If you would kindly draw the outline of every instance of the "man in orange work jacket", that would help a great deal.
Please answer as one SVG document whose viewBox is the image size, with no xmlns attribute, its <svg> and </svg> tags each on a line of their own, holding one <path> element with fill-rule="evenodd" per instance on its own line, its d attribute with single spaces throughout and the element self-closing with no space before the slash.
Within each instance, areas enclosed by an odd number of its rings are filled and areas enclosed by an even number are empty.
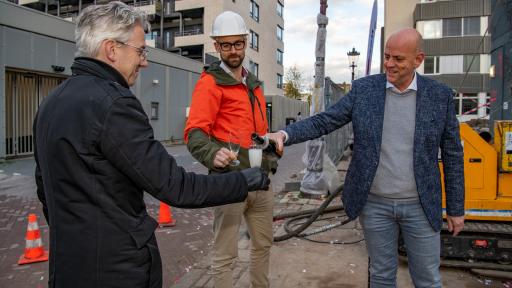
<svg viewBox="0 0 512 288">
<path fill-rule="evenodd" d="M 260 81 L 242 66 L 244 58 L 248 32 L 241 16 L 231 11 L 226 11 L 218 16 L 214 22 L 211 36 L 214 40 L 215 49 L 220 55 L 222 61 L 213 63 L 204 70 L 193 92 L 189 118 L 185 127 L 184 136 L 189 150 L 196 159 L 208 168 L 210 173 L 222 173 L 249 167 L 248 149 L 251 143 L 251 134 L 255 132 L 260 135 L 265 135 L 267 131 L 267 124 L 265 108 L 265 100 Z M 269 266 L 270 250 L 273 238 L 272 227 L 273 201 L 273 190 L 269 190 L 251 194 L 244 202 L 215 207 L 214 230 L 214 246 L 211 272 L 214 276 L 215 288 L 233 287 L 232 266 L 238 255 L 238 238 L 242 215 L 245 219 L 252 244 L 250 274 L 251 287 L 269 287 Z M 230 134 L 237 135 L 241 150 L 236 154 L 229 150 L 228 141 L 238 141 L 230 138 Z M 270 173 L 275 171 L 277 163 L 263 157 L 261 168 Z M 234 166 L 229 163 L 238 158 L 241 164 Z"/>
</svg>

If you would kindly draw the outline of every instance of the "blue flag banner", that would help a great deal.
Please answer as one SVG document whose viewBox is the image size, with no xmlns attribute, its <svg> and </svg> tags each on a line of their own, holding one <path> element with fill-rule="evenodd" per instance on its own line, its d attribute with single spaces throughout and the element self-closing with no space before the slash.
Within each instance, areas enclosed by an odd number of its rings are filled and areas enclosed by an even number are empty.
<svg viewBox="0 0 512 288">
<path fill-rule="evenodd" d="M 374 0 L 370 25 L 369 32 L 368 44 L 367 55 L 367 59 L 365 72 L 365 76 L 369 76 L 371 69 L 372 56 L 376 29 L 377 15 L 377 0 Z"/>
</svg>

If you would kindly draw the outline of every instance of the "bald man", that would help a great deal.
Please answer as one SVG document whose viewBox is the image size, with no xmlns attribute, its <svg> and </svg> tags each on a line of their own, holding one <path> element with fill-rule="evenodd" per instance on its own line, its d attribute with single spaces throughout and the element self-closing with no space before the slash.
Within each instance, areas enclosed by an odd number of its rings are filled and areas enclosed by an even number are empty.
<svg viewBox="0 0 512 288">
<path fill-rule="evenodd" d="M 448 229 L 456 236 L 464 227 L 464 186 L 463 153 L 459 133 L 459 125 L 455 113 L 452 89 L 438 82 L 421 76 L 415 70 L 424 60 L 421 35 L 415 29 L 403 29 L 390 36 L 385 47 L 385 74 L 368 76 L 354 81 L 352 90 L 337 103 L 324 112 L 293 124 L 278 132 L 266 135 L 278 143 L 278 150 L 285 146 L 321 137 L 352 121 L 354 133 L 354 152 L 347 174 L 342 198 L 347 215 L 352 219 L 359 217 L 364 231 L 370 262 L 370 287 L 396 287 L 396 281 L 398 241 L 399 231 L 403 234 L 409 261 L 409 270 L 415 287 L 441 287 L 439 268 L 440 264 L 440 231 L 442 224 L 442 192 L 438 156 L 439 148 L 443 162 L 444 182 L 446 190 L 446 208 Z"/>
</svg>

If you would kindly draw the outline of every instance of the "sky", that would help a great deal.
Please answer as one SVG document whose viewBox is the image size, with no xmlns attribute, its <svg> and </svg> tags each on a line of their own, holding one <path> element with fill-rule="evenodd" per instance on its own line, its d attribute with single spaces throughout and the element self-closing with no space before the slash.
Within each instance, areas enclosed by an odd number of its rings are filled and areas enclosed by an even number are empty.
<svg viewBox="0 0 512 288">
<path fill-rule="evenodd" d="M 347 54 L 354 46 L 360 54 L 356 69 L 356 78 L 364 76 L 364 71 L 366 63 L 369 30 L 372 8 L 374 0 L 328 0 L 327 16 L 329 20 L 327 27 L 325 74 L 337 83 L 351 82 L 351 72 Z M 315 52 L 316 35 L 318 28 L 316 17 L 320 10 L 320 0 L 286 0 L 284 10 L 284 68 L 286 72 L 289 67 L 295 66 L 301 70 L 308 83 L 312 83 L 314 74 Z M 374 42 L 371 74 L 379 73 L 380 67 L 380 29 L 384 24 L 384 0 L 378 0 L 377 29 Z"/>
</svg>

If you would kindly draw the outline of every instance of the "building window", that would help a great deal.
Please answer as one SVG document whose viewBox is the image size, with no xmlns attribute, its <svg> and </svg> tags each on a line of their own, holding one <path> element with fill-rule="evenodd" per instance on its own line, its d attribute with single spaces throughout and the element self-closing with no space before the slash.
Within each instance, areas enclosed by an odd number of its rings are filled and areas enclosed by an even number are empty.
<svg viewBox="0 0 512 288">
<path fill-rule="evenodd" d="M 154 30 L 150 31 L 151 32 L 145 34 L 145 40 L 156 40 L 158 37 L 159 31 L 157 30 Z"/>
<path fill-rule="evenodd" d="M 424 62 L 424 74 L 439 74 L 440 68 L 440 57 L 438 56 L 426 56 Z"/>
<path fill-rule="evenodd" d="M 443 37 L 461 36 L 462 34 L 462 18 L 446 18 L 448 19 L 443 19 L 442 23 L 443 29 Z"/>
<path fill-rule="evenodd" d="M 463 72 L 476 73 L 480 73 L 480 55 L 478 54 L 474 55 L 463 55 L 464 59 L 463 60 Z"/>
<path fill-rule="evenodd" d="M 258 63 L 251 61 L 249 63 L 249 68 L 250 72 L 256 76 L 257 78 L 259 75 L 259 67 Z"/>
<path fill-rule="evenodd" d="M 282 51 L 279 49 L 277 49 L 277 63 L 282 65 L 283 63 L 283 51 Z"/>
<path fill-rule="evenodd" d="M 448 18 L 440 20 L 436 20 L 418 21 L 416 26 L 418 31 L 422 35 L 424 39 L 437 39 L 443 37 L 477 36 L 481 34 L 481 27 L 482 17 L 467 17 L 465 18 Z"/>
<path fill-rule="evenodd" d="M 252 0 L 250 2 L 249 13 L 251 17 L 252 18 L 256 21 L 259 22 L 259 5 Z"/>
<path fill-rule="evenodd" d="M 151 102 L 150 119 L 153 120 L 157 120 L 158 118 L 159 103 L 157 102 Z"/>
<path fill-rule="evenodd" d="M 278 88 L 282 89 L 283 87 L 283 75 L 279 74 L 277 74 L 277 88 Z"/>
<path fill-rule="evenodd" d="M 468 18 L 463 18 L 464 36 L 476 36 L 480 35 L 480 17 L 466 17 Z"/>
<path fill-rule="evenodd" d="M 277 38 L 282 41 L 283 41 L 283 29 L 282 27 L 278 25 L 277 28 Z"/>
<path fill-rule="evenodd" d="M 462 55 L 449 55 L 447 56 L 440 56 L 440 68 L 439 70 L 440 74 L 462 74 L 463 72 L 463 59 Z"/>
<path fill-rule="evenodd" d="M 259 39 L 259 35 L 253 31 L 251 29 L 250 34 L 250 47 L 255 50 L 257 51 L 259 46 L 258 47 Z"/>
<path fill-rule="evenodd" d="M 464 36 L 476 36 L 480 35 L 480 31 L 481 25 L 480 26 L 481 18 L 479 17 L 469 17 L 465 18 L 453 18 L 443 19 L 443 37 Z"/>
<path fill-rule="evenodd" d="M 424 39 L 437 39 L 442 37 L 441 33 L 442 29 L 442 24 L 441 20 L 429 20 L 427 21 L 418 21 L 417 24 L 417 28 L 418 32 L 422 35 Z"/>
<path fill-rule="evenodd" d="M 281 17 L 283 17 L 283 12 L 284 8 L 283 4 L 278 1 L 277 2 L 277 15 Z"/>
</svg>

